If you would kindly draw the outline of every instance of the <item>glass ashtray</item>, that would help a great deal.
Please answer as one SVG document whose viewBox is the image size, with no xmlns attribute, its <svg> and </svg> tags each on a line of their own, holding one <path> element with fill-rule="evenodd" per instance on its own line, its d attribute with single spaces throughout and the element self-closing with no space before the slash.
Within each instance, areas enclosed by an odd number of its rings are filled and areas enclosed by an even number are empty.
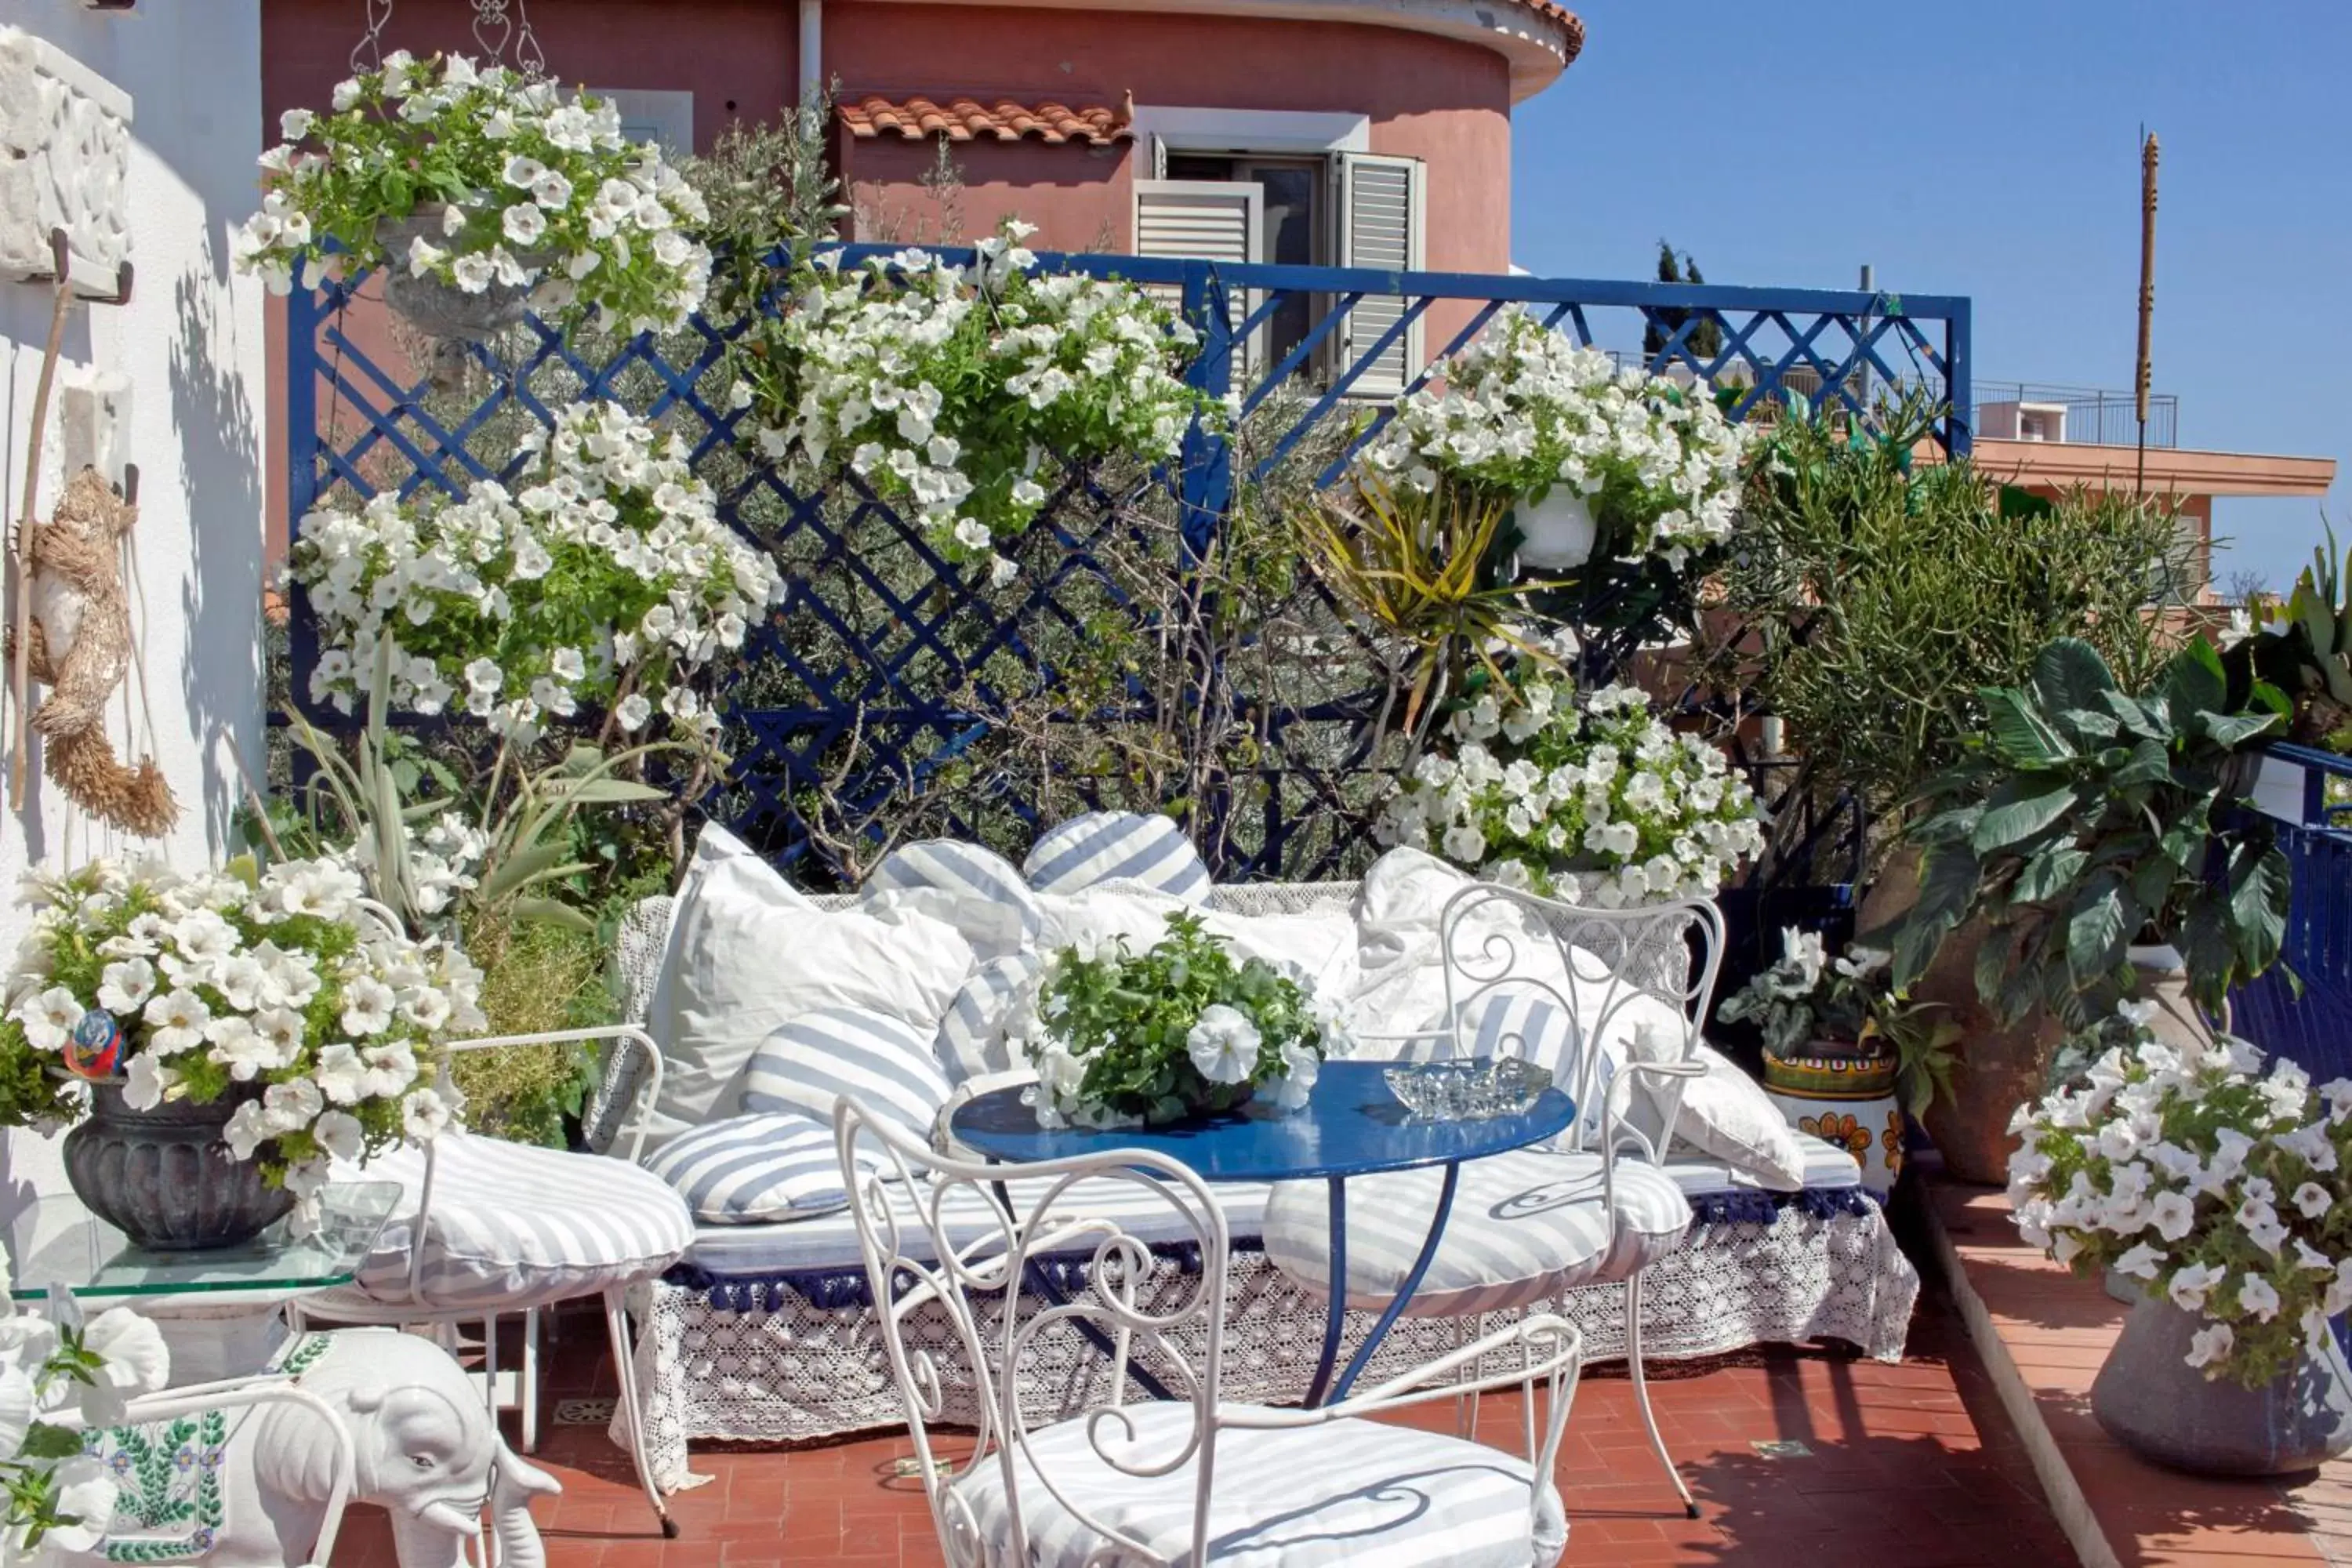
<svg viewBox="0 0 2352 1568">
<path fill-rule="evenodd" d="M 1552 1083 L 1551 1074 L 1540 1067 L 1514 1057 L 1488 1060 L 1448 1061 L 1398 1065 L 1388 1068 L 1383 1076 L 1391 1093 L 1412 1115 L 1437 1121 L 1486 1120 L 1527 1111 Z"/>
</svg>

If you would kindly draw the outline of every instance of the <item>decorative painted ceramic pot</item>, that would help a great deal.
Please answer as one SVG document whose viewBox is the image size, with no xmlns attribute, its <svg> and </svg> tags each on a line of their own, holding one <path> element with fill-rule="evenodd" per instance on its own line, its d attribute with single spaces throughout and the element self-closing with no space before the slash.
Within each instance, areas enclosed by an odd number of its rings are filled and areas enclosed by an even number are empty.
<svg viewBox="0 0 2352 1568">
<path fill-rule="evenodd" d="M 1764 1089 L 1794 1128 L 1849 1152 L 1862 1167 L 1862 1185 L 1882 1197 L 1890 1193 L 1900 1175 L 1905 1158 L 1904 1121 L 1895 1089 L 1897 1064 L 1890 1058 L 1857 1058 L 1827 1054 L 1836 1048 L 1824 1044 L 1800 1056 L 1784 1058 L 1764 1052 Z"/>
<path fill-rule="evenodd" d="M 2332 1338 L 2324 1355 L 2308 1355 L 2263 1388 L 2248 1389 L 2226 1374 L 2212 1380 L 2185 1363 L 2192 1335 L 2205 1321 L 2159 1295 L 2143 1295 L 2131 1311 L 2092 1389 L 2092 1411 L 2102 1427 L 2121 1443 L 2159 1464 L 2196 1473 L 2251 1477 L 2305 1471 L 2352 1450 L 2352 1372 Z"/>
<path fill-rule="evenodd" d="M 66 1175 L 75 1194 L 96 1216 L 118 1227 L 135 1246 L 161 1252 L 235 1247 L 249 1241 L 295 1205 L 295 1194 L 267 1184 L 257 1162 L 237 1160 L 221 1134 L 238 1106 L 259 1096 L 259 1085 L 238 1086 L 211 1103 L 169 1102 L 142 1112 L 125 1105 L 120 1082 L 92 1082 L 90 1115 L 66 1132 L 62 1147 Z"/>
</svg>

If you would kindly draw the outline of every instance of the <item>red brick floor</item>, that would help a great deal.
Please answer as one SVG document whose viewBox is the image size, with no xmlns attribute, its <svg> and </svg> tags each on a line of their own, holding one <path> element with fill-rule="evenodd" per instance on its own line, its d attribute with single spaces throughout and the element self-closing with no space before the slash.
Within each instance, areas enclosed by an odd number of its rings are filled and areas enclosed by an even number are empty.
<svg viewBox="0 0 2352 1568">
<path fill-rule="evenodd" d="M 1571 1522 L 1569 1564 L 1678 1563 L 1854 1568 L 2063 1568 L 2074 1563 L 1948 1301 L 1932 1284 L 1913 1326 L 1910 1358 L 1899 1365 L 1790 1349 L 1743 1354 L 1652 1383 L 1663 1430 L 1701 1502 L 1703 1518 L 1687 1521 L 1649 1448 L 1626 1384 L 1614 1367 L 1599 1369 L 1580 1387 L 1558 1471 Z M 916 1483 L 893 1473 L 908 1444 L 898 1435 L 790 1452 L 696 1451 L 693 1468 L 716 1479 L 672 1500 L 684 1535 L 667 1543 L 656 1533 L 625 1458 L 597 1427 L 549 1427 L 538 1460 L 563 1480 L 564 1496 L 538 1508 L 552 1568 L 759 1568 L 787 1563 L 840 1568 L 914 1568 L 943 1563 Z M 392 1568 L 394 1559 L 381 1514 L 354 1508 L 334 1561 L 359 1568 Z M 1515 1400 L 1487 1401 L 1480 1435 L 1512 1445 L 1519 1426 Z M 1754 1445 L 1795 1440 L 1809 1456 L 1768 1458 Z M 584 1360 L 593 1331 L 575 1327 L 569 1350 Z M 1450 1405 L 1429 1408 L 1432 1422 L 1451 1424 Z M 597 1363 L 595 1383 L 610 1389 L 609 1367 Z"/>
</svg>

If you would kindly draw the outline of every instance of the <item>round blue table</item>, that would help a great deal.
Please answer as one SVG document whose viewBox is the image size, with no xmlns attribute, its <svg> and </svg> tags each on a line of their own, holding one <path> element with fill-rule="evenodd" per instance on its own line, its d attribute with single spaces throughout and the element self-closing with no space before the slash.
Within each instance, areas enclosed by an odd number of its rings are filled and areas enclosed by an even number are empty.
<svg viewBox="0 0 2352 1568">
<path fill-rule="evenodd" d="M 1168 1126 L 1109 1130 L 1041 1128 L 1018 1087 L 973 1098 L 952 1115 L 951 1131 L 967 1146 L 997 1162 L 1019 1163 L 1148 1149 L 1182 1163 L 1206 1182 L 1274 1182 L 1323 1177 L 1329 1184 L 1331 1282 L 1321 1355 L 1305 1402 L 1310 1406 L 1343 1398 L 1419 1287 L 1442 1241 L 1463 1163 L 1544 1142 L 1562 1132 L 1575 1118 L 1571 1098 L 1556 1088 L 1549 1089 L 1525 1112 L 1479 1121 L 1433 1121 L 1412 1116 L 1389 1090 L 1382 1075 L 1393 1061 L 1326 1061 L 1306 1109 L 1287 1115 L 1254 1101 L 1233 1112 Z M 1445 1171 L 1431 1229 L 1403 1284 L 1336 1381 L 1333 1376 L 1346 1310 L 1345 1183 L 1348 1177 L 1442 1164 Z"/>
</svg>

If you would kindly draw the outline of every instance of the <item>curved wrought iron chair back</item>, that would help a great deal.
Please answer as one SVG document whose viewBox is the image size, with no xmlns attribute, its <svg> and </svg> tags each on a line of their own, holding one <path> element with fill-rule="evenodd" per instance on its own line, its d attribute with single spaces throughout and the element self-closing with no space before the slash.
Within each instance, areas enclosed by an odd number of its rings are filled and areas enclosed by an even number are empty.
<svg viewBox="0 0 2352 1568">
<path fill-rule="evenodd" d="M 1534 1313 L 1366 1393 L 1316 1409 L 1271 1408 L 1221 1400 L 1229 1238 L 1223 1214 L 1203 1181 L 1177 1160 L 1140 1148 L 1027 1164 L 976 1163 L 944 1154 L 845 1097 L 835 1113 L 836 1142 L 890 1369 L 907 1409 L 915 1457 L 948 1560 L 960 1565 L 1029 1563 L 1035 1511 L 1056 1509 L 1103 1540 L 1090 1561 L 1162 1564 L 1207 1563 L 1211 1555 L 1210 1507 L 1221 1431 L 1312 1427 L 1488 1387 L 1520 1386 L 1529 1396 L 1523 1426 L 1532 1474 L 1551 1476 L 1582 1358 L 1579 1331 L 1558 1316 Z M 1068 1481 L 1078 1464 L 1104 1466 L 1141 1484 L 1191 1471 L 1190 1548 L 1170 1556 L 1079 1503 Z M 1040 1349 L 1053 1335 L 1076 1334 L 1108 1363 L 1107 1394 L 1072 1415 Z M 942 1416 L 950 1378 L 971 1377 L 980 1420 L 968 1459 L 944 1464 L 929 1428 Z M 992 1534 L 986 1531 L 960 1484 L 993 1465 L 1007 1506 Z M 1162 1250 L 1174 1238 L 1199 1249 L 1199 1270 L 1156 1268 L 1155 1247 L 1132 1229 L 1137 1213 L 1174 1221 L 1153 1226 Z M 1081 1421 L 1086 1450 L 1042 1451 L 1034 1436 Z M 1144 1408 L 1187 1410 L 1180 1425 L 1138 1419 Z M 1152 1397 L 1129 1404 L 1130 1384 Z"/>
<path fill-rule="evenodd" d="M 1481 1047 L 1533 1058 L 1543 1042 L 1530 1039 L 1526 1021 L 1478 1040 L 1485 1006 L 1518 998 L 1547 1003 L 1560 1013 L 1569 1030 L 1565 1058 L 1555 1061 L 1555 1081 L 1575 1100 L 1580 1113 L 1561 1146 L 1613 1154 L 1629 1146 L 1653 1163 L 1661 1160 L 1682 1096 L 1682 1073 L 1649 1072 L 1650 1094 L 1622 1094 L 1599 1041 L 1612 1040 L 1628 1056 L 1636 1032 L 1655 1030 L 1671 1010 L 1675 1038 L 1648 1044 L 1646 1059 L 1671 1068 L 1693 1059 L 1719 973 L 1725 944 L 1724 918 L 1709 900 L 1685 900 L 1620 909 L 1584 907 L 1483 881 L 1470 885 L 1450 898 L 1441 914 L 1440 937 L 1447 1008 L 1444 1025 L 1457 1054 L 1475 1054 Z"/>
</svg>

